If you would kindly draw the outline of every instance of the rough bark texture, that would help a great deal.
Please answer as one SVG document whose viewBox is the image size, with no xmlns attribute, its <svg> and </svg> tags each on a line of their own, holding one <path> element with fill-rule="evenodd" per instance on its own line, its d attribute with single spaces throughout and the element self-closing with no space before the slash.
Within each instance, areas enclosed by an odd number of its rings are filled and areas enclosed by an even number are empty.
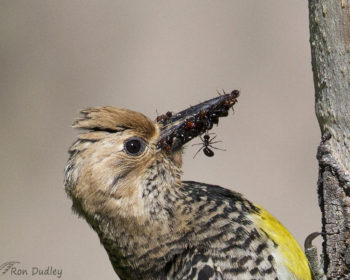
<svg viewBox="0 0 350 280">
<path fill-rule="evenodd" d="M 319 178 L 318 185 L 319 201 L 322 213 L 324 238 L 323 251 L 325 258 L 325 269 L 328 279 L 350 279 L 350 175 L 350 67 L 350 0 L 309 0 L 310 26 L 310 40 L 312 55 L 312 64 L 314 79 L 316 103 L 315 107 L 322 134 L 322 140 L 318 150 L 317 157 L 319 161 Z"/>
</svg>

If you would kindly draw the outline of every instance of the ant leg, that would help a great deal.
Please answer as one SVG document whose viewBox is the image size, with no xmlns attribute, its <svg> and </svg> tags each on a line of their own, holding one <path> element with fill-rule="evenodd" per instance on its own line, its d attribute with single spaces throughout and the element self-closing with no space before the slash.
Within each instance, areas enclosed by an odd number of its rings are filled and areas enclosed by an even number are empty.
<svg viewBox="0 0 350 280">
<path fill-rule="evenodd" d="M 208 145 L 209 147 L 217 150 L 226 151 L 226 149 L 223 149 L 212 146 L 213 145 Z"/>
<path fill-rule="evenodd" d="M 192 144 L 191 146 L 202 145 L 204 144 L 202 143 L 194 143 L 196 144 Z"/>
<path fill-rule="evenodd" d="M 211 135 L 216 134 L 214 132 L 210 133 L 206 132 L 205 134 L 207 135 Z"/>
<path fill-rule="evenodd" d="M 195 154 L 193 157 L 193 160 L 199 152 L 205 147 L 203 145 Z"/>
<path fill-rule="evenodd" d="M 224 142 L 220 140 L 221 141 L 214 141 L 216 142 L 209 141 L 209 144 L 214 144 Z"/>
</svg>

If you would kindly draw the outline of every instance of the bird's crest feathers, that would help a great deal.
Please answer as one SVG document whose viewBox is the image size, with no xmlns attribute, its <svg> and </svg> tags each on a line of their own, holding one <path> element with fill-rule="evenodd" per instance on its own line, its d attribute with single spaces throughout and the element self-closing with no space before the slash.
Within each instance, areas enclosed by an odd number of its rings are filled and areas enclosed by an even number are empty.
<svg viewBox="0 0 350 280">
<path fill-rule="evenodd" d="M 127 129 L 132 129 L 138 132 L 139 135 L 145 138 L 150 138 L 154 136 L 157 130 L 157 125 L 144 115 L 140 113 L 131 110 L 120 108 L 116 108 L 108 106 L 102 107 L 88 108 L 81 111 L 82 117 L 74 122 L 73 125 L 74 128 L 89 130 L 99 132 L 97 131 L 116 132 L 123 131 Z"/>
</svg>

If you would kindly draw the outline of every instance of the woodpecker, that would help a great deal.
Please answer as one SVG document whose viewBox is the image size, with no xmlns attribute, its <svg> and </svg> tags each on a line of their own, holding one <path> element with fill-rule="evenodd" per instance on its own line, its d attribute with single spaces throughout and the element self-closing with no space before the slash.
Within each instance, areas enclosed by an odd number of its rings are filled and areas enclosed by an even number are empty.
<svg viewBox="0 0 350 280">
<path fill-rule="evenodd" d="M 110 107 L 89 108 L 81 111 L 82 117 L 75 122 L 73 127 L 83 130 L 69 150 L 70 156 L 65 171 L 65 189 L 73 204 L 72 208 L 75 213 L 84 218 L 97 234 L 108 255 L 114 270 L 120 279 L 191 279 L 292 280 L 311 280 L 312 276 L 307 259 L 299 245 L 286 228 L 262 207 L 247 200 L 241 194 L 219 186 L 191 181 L 181 181 L 183 146 L 192 139 L 205 133 L 218 123 L 218 118 L 227 116 L 229 109 L 237 102 L 238 90 L 228 93 L 191 107 L 176 114 L 169 112 L 153 121 L 141 113 L 125 109 Z"/>
</svg>

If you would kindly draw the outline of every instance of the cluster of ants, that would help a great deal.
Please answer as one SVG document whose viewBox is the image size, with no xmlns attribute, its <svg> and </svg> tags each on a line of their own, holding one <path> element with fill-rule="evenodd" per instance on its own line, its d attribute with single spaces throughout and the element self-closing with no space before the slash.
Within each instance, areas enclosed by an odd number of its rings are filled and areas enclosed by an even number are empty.
<svg viewBox="0 0 350 280">
<path fill-rule="evenodd" d="M 220 95 L 220 96 L 191 107 L 175 115 L 171 112 L 157 116 L 156 121 L 161 124 L 162 124 L 165 129 L 169 123 L 171 125 L 180 119 L 180 123 L 178 126 L 174 126 L 173 130 L 165 137 L 160 140 L 159 145 L 160 148 L 166 151 L 170 151 L 176 143 L 172 143 L 174 138 L 179 139 L 182 145 L 195 137 L 200 136 L 201 143 L 194 144 L 191 146 L 202 145 L 195 154 L 194 158 L 201 150 L 206 156 L 211 157 L 215 155 L 213 149 L 225 151 L 225 150 L 213 146 L 213 145 L 223 141 L 214 141 L 217 136 L 212 137 L 213 133 L 207 133 L 213 126 L 213 124 L 218 124 L 219 118 L 227 116 L 229 111 L 237 101 L 236 99 L 240 93 L 237 89 L 228 94 Z M 184 117 L 185 121 L 181 121 Z"/>
</svg>

